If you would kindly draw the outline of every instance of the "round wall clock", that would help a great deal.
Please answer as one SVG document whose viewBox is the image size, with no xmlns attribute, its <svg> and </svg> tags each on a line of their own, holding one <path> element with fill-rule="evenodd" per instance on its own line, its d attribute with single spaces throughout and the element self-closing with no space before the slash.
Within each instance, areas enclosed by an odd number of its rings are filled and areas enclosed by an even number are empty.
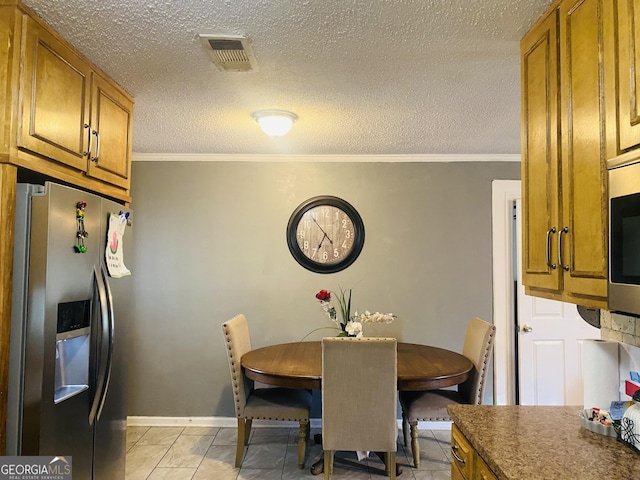
<svg viewBox="0 0 640 480">
<path fill-rule="evenodd" d="M 290 252 L 297 262 L 308 270 L 319 273 L 332 273 L 340 271 L 346 268 L 356 260 L 363 248 L 365 235 L 363 222 L 359 214 L 353 206 L 344 200 L 333 196 L 317 196 L 306 201 L 296 208 L 289 220 L 287 228 L 287 241 Z"/>
</svg>

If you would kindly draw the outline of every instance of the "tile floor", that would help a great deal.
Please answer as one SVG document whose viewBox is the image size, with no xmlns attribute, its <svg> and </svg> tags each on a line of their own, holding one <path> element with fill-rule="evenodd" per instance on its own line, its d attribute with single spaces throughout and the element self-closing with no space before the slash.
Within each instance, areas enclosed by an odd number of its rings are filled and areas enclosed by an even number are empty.
<svg viewBox="0 0 640 480">
<path fill-rule="evenodd" d="M 323 476 L 312 476 L 308 468 L 321 456 L 321 447 L 311 440 L 308 446 L 304 471 L 297 468 L 297 428 L 254 427 L 241 469 L 234 468 L 236 437 L 236 428 L 192 427 L 128 427 L 127 438 L 126 480 L 254 480 L 286 480 L 304 478 L 321 480 Z M 400 480 L 450 480 L 449 430 L 421 430 L 420 434 L 421 464 L 419 469 L 411 468 L 411 452 L 403 447 L 400 433 L 396 460 L 404 468 Z M 358 462 L 354 452 L 337 452 L 333 478 L 354 480 L 384 478 L 384 465 L 373 453 L 368 459 Z M 319 430 L 311 428 L 311 439 Z"/>
</svg>

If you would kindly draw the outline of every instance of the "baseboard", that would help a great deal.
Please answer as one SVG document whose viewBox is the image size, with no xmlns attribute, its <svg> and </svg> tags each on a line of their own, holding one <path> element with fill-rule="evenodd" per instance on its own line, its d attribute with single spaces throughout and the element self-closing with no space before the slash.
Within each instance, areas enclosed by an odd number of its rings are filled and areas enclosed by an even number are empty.
<svg viewBox="0 0 640 480">
<path fill-rule="evenodd" d="M 163 426 L 196 427 L 209 427 L 232 428 L 237 427 L 237 419 L 234 417 L 175 417 L 153 416 L 129 416 L 127 419 L 127 426 L 152 426 L 156 427 Z M 286 422 L 266 420 L 254 420 L 251 426 L 258 427 L 283 427 L 297 428 L 298 422 Z M 446 422 L 419 422 L 419 429 L 424 430 L 451 430 L 451 422 Z M 311 418 L 311 428 L 321 428 L 321 418 Z M 398 428 L 401 428 L 402 424 L 400 418 L 398 421 Z"/>
<path fill-rule="evenodd" d="M 418 422 L 418 430 L 451 430 L 452 421 L 431 421 L 429 422 Z"/>
<path fill-rule="evenodd" d="M 127 426 L 170 426 L 193 427 L 227 427 L 225 428 L 237 427 L 237 419 L 234 417 L 176 417 L 154 416 L 127 416 Z"/>
</svg>

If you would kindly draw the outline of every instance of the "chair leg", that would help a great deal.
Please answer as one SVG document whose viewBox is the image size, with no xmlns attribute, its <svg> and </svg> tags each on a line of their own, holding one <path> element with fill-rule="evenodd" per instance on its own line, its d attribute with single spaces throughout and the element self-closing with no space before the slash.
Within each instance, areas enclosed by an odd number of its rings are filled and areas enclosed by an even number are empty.
<svg viewBox="0 0 640 480">
<path fill-rule="evenodd" d="M 238 418 L 237 421 L 238 426 L 237 437 L 237 446 L 235 464 L 235 468 L 240 468 L 243 459 L 245 442 L 246 435 L 245 431 L 246 427 L 246 420 L 243 418 Z"/>
<path fill-rule="evenodd" d="M 391 451 L 389 452 L 385 452 L 386 462 L 385 461 L 386 467 L 386 473 L 390 478 L 392 480 L 396 480 L 396 452 Z"/>
<path fill-rule="evenodd" d="M 406 416 L 403 411 L 402 418 L 402 427 L 404 446 L 408 447 L 410 443 L 409 428 L 409 422 L 407 416 Z"/>
<path fill-rule="evenodd" d="M 310 429 L 309 426 L 309 420 L 301 420 L 299 425 L 298 454 L 298 467 L 302 470 L 304 467 L 307 441 L 309 434 Z"/>
<path fill-rule="evenodd" d="M 420 452 L 418 438 L 418 422 L 416 421 L 409 422 L 410 426 L 411 440 L 411 447 L 414 463 L 414 467 L 418 469 L 420 462 Z"/>
<path fill-rule="evenodd" d="M 245 423 L 246 425 L 244 437 L 244 444 L 246 447 L 249 443 L 249 439 L 251 431 L 252 423 L 252 419 L 246 419 Z"/>
<path fill-rule="evenodd" d="M 324 453 L 324 478 L 325 480 L 329 480 L 333 470 L 334 451 L 330 450 L 325 450 Z"/>
</svg>

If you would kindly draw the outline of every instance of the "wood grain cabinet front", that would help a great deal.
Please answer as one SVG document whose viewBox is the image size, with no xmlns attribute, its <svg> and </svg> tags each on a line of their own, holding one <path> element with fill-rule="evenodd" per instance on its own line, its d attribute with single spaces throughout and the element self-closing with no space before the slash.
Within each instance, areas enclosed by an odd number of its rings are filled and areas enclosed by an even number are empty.
<svg viewBox="0 0 640 480">
<path fill-rule="evenodd" d="M 603 4 L 605 51 L 605 64 L 607 119 L 607 159 L 614 159 L 618 157 L 638 156 L 640 144 L 640 0 L 605 0 Z"/>
<path fill-rule="evenodd" d="M 455 424 L 453 424 L 451 434 L 451 464 L 452 478 L 454 478 L 457 473 L 464 479 L 469 480 L 473 480 L 475 457 L 475 451 L 469 442 Z"/>
<path fill-rule="evenodd" d="M 605 140 L 604 69 L 602 61 L 604 50 L 602 31 L 603 17 L 602 0 L 566 0 L 557 2 L 521 41 L 522 97 L 523 275 L 523 281 L 528 294 L 601 308 L 607 306 L 607 268 L 608 246 Z"/>
<path fill-rule="evenodd" d="M 0 86 L 6 94 L 0 104 L 0 161 L 7 162 L 110 196 L 129 201 L 132 143 L 133 100 L 129 95 L 19 1 L 15 0 L 0 0 L 0 39 L 3 45 L 0 49 Z"/>
<path fill-rule="evenodd" d="M 481 457 L 478 454 L 476 458 L 475 480 L 497 480 L 497 477 L 491 470 Z"/>
<path fill-rule="evenodd" d="M 556 236 L 560 225 L 559 216 L 560 193 L 559 180 L 558 89 L 558 77 L 559 71 L 557 47 L 558 37 L 557 29 L 558 13 L 555 8 L 521 41 L 521 67 L 522 89 L 521 99 L 522 131 L 522 151 L 521 174 L 523 205 L 523 283 L 527 286 L 543 288 L 556 291 L 561 289 L 561 271 L 557 267 L 557 262 L 552 255 L 552 243 Z"/>
<path fill-rule="evenodd" d="M 478 454 L 470 443 L 459 429 L 456 424 L 453 424 L 451 434 L 451 480 L 497 480 L 497 478 L 484 461 Z"/>
<path fill-rule="evenodd" d="M 91 135 L 94 140 L 91 144 L 89 161 L 87 174 L 92 177 L 128 189 L 130 184 L 131 160 L 132 149 L 131 144 L 133 104 L 127 95 L 99 74 L 94 73 L 92 79 L 91 128 Z"/>
<path fill-rule="evenodd" d="M 23 55 L 20 79 L 19 124 L 17 144 L 18 148 L 30 151 L 82 171 L 87 171 L 90 102 L 91 68 L 86 62 L 32 19 L 25 16 L 25 36 L 22 50 Z"/>
<path fill-rule="evenodd" d="M 451 480 L 469 480 L 464 477 L 458 466 L 452 463 L 451 468 Z"/>
<path fill-rule="evenodd" d="M 129 188 L 131 130 L 133 103 L 129 97 L 112 83 L 93 70 L 91 66 L 70 47 L 61 42 L 46 29 L 29 17 L 25 17 L 26 24 L 23 48 L 23 67 L 20 78 L 20 103 L 18 147 L 85 172 L 90 176 L 125 188 Z"/>
</svg>

